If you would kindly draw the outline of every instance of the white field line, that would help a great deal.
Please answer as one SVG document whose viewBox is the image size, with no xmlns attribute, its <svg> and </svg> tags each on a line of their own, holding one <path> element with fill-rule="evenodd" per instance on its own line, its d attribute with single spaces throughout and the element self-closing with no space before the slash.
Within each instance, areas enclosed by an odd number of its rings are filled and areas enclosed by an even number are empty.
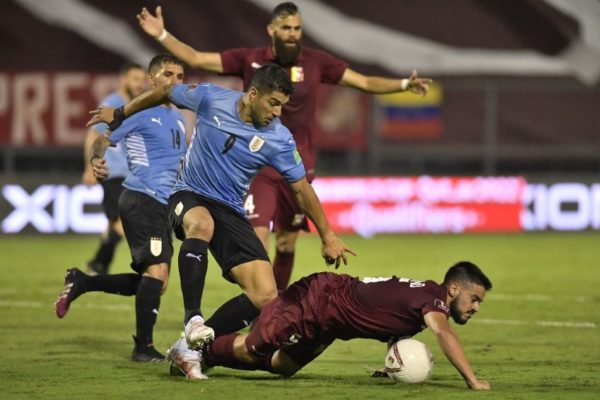
<svg viewBox="0 0 600 400">
<path fill-rule="evenodd" d="M 542 294 L 511 294 L 493 293 L 494 292 L 487 294 L 487 301 L 520 301 L 543 302 L 547 302 L 559 300 L 564 301 L 573 301 L 577 302 L 582 303 L 593 301 L 593 298 L 589 296 L 553 296 Z"/>
<path fill-rule="evenodd" d="M 474 318 L 472 322 L 493 325 L 504 325 L 523 326 L 530 325 L 546 327 L 571 328 L 590 328 L 594 329 L 598 327 L 598 323 L 590 322 L 560 321 L 512 320 L 492 319 L 480 318 Z M 0 308 L 35 308 L 39 309 L 43 308 L 52 309 L 54 304 L 50 304 L 36 301 L 20 301 L 0 300 Z M 76 305 L 79 308 L 115 311 L 133 311 L 133 305 L 114 305 L 104 304 L 84 303 Z"/>
<path fill-rule="evenodd" d="M 474 318 L 472 322 L 477 323 L 493 325 L 523 325 L 548 327 L 571 328 L 591 328 L 593 329 L 598 327 L 597 323 L 591 322 L 560 321 L 522 320 L 510 320 L 494 319 L 478 318 Z"/>
</svg>

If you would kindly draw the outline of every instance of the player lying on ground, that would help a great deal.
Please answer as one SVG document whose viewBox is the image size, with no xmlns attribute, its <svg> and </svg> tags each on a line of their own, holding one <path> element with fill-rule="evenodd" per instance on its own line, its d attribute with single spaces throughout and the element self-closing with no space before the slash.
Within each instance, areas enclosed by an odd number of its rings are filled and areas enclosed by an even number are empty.
<svg viewBox="0 0 600 400">
<path fill-rule="evenodd" d="M 222 366 L 241 370 L 263 370 L 290 377 L 317 357 L 336 339 L 369 338 L 387 342 L 390 338 L 411 337 L 427 327 L 431 328 L 446 356 L 461 374 L 471 389 L 486 390 L 490 388 L 489 382 L 477 379 L 471 368 L 456 333 L 447 320 L 450 315 L 457 324 L 465 324 L 478 311 L 485 294 L 492 286 L 491 282 L 475 264 L 464 261 L 456 264 L 448 270 L 441 285 L 429 280 L 425 282 L 402 278 L 381 278 L 360 280 L 349 276 L 326 272 L 314 274 L 301 279 L 264 307 L 251 333 L 247 334 L 232 333 L 218 337 L 211 343 L 205 343 L 199 351 L 189 350 L 183 337 L 169 349 L 168 358 L 190 379 L 207 379 L 201 370 L 200 363 L 204 367 Z"/>
</svg>

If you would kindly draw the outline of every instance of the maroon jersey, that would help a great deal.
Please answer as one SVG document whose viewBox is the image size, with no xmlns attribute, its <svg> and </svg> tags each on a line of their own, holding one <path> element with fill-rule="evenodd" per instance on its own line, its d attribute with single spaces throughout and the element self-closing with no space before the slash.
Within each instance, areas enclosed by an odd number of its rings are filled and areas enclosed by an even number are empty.
<svg viewBox="0 0 600 400">
<path fill-rule="evenodd" d="M 282 67 L 287 71 L 294 86 L 294 92 L 291 96 L 289 102 L 284 105 L 281 120 L 293 135 L 307 172 L 307 176 L 311 176 L 314 172 L 316 160 L 315 138 L 316 92 L 319 83 L 338 84 L 347 68 L 347 63 L 328 54 L 320 51 L 304 47 L 294 63 Z M 224 74 L 238 76 L 244 80 L 244 90 L 248 89 L 252 77 L 256 69 L 266 64 L 277 64 L 270 46 L 269 47 L 248 49 L 242 48 L 227 50 L 221 53 Z M 269 168 L 266 172 L 272 179 L 280 176 L 273 170 Z"/>
<path fill-rule="evenodd" d="M 419 281 L 403 278 L 380 278 L 361 281 L 347 275 L 340 275 L 329 273 L 320 273 L 312 276 L 316 285 L 311 285 L 312 308 L 313 316 L 321 336 L 346 340 L 357 338 L 369 338 L 385 341 L 392 337 L 405 337 L 412 336 L 426 328 L 424 317 L 430 311 L 442 312 L 448 316 L 449 310 L 446 304 L 447 288 L 443 285 L 439 285 L 433 281 Z"/>
</svg>

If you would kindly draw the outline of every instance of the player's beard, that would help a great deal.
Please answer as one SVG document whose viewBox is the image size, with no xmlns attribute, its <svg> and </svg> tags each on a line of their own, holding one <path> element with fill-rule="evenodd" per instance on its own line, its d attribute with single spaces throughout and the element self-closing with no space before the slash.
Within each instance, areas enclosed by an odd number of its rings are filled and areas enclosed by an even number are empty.
<svg viewBox="0 0 600 400">
<path fill-rule="evenodd" d="M 274 40 L 275 58 L 277 62 L 281 65 L 287 65 L 295 61 L 302 49 L 302 45 L 300 40 L 296 41 L 296 46 L 292 47 L 288 47 L 283 40 L 279 37 L 275 35 Z"/>
<path fill-rule="evenodd" d="M 450 308 L 450 314 L 455 323 L 462 325 L 467 324 L 468 320 L 462 318 L 462 312 L 459 310 L 458 305 L 458 301 L 454 301 L 449 304 Z"/>
</svg>

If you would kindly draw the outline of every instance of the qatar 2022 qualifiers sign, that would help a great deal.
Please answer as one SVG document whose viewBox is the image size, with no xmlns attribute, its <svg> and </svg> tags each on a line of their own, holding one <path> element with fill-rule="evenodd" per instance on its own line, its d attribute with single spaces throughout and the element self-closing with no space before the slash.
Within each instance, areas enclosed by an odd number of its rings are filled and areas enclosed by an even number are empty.
<svg viewBox="0 0 600 400">
<path fill-rule="evenodd" d="M 340 233 L 355 233 L 365 237 L 393 233 L 451 233 L 510 232 L 553 230 L 559 231 L 600 230 L 600 184 L 590 184 L 578 182 L 538 183 L 527 182 L 523 177 L 446 177 L 419 176 L 415 177 L 320 177 L 313 184 L 333 229 Z M 29 185 L 25 187 L 17 183 L 1 185 L 0 206 L 0 226 L 2 233 L 98 233 L 104 230 L 107 222 L 101 208 L 102 186 L 54 184 Z"/>
</svg>

